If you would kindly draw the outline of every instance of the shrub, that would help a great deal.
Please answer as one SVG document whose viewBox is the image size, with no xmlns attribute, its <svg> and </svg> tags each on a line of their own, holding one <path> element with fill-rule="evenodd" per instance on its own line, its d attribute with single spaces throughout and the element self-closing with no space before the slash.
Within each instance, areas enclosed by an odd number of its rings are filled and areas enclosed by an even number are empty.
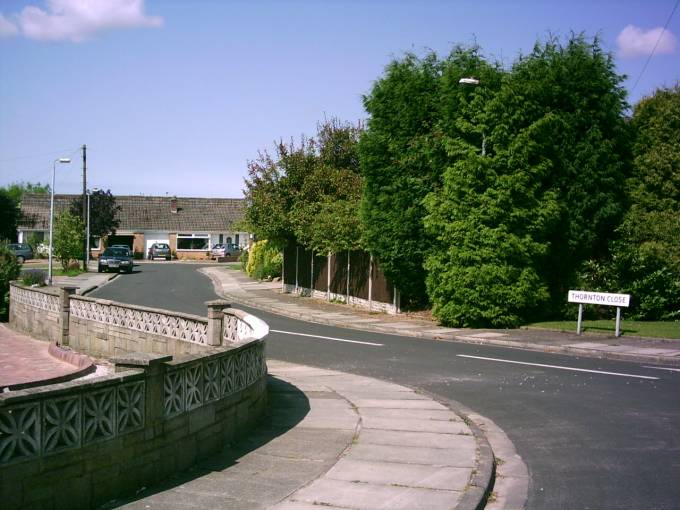
<svg viewBox="0 0 680 510">
<path fill-rule="evenodd" d="M 44 286 L 47 278 L 47 273 L 43 270 L 31 270 L 29 271 L 24 271 L 21 276 L 22 283 L 27 286 Z"/>
<path fill-rule="evenodd" d="M 241 252 L 241 254 L 239 259 L 241 264 L 242 271 L 247 272 L 247 266 L 249 258 L 249 252 L 245 250 Z"/>
<path fill-rule="evenodd" d="M 283 259 L 281 254 L 278 249 L 269 244 L 267 240 L 257 242 L 252 245 L 246 263 L 246 273 L 253 278 L 259 279 L 272 278 L 281 276 Z"/>
<path fill-rule="evenodd" d="M 6 320 L 9 309 L 9 283 L 19 277 L 21 271 L 21 267 L 13 253 L 12 253 L 5 247 L 0 247 L 0 320 Z"/>
</svg>

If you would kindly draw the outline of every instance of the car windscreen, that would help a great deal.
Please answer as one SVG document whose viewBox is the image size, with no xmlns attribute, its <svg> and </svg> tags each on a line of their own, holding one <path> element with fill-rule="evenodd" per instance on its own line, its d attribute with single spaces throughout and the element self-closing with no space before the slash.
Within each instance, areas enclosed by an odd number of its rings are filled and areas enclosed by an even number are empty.
<svg viewBox="0 0 680 510">
<path fill-rule="evenodd" d="M 128 256 L 128 250 L 123 248 L 108 248 L 104 251 L 103 256 Z"/>
<path fill-rule="evenodd" d="M 166 244 L 156 244 L 156 249 L 162 249 L 164 250 L 169 248 L 170 247 Z"/>
</svg>

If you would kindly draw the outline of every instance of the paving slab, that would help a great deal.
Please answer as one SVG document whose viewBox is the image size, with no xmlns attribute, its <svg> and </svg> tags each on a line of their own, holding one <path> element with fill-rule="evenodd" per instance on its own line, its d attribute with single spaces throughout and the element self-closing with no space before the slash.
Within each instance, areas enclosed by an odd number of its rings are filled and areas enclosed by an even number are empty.
<svg viewBox="0 0 680 510">
<path fill-rule="evenodd" d="M 296 492 L 295 501 L 303 501 L 317 505 L 321 508 L 328 505 L 360 510 L 439 510 L 445 508 L 453 508 L 460 498 L 460 492 L 364 483 L 357 483 L 330 479 L 325 477 Z"/>
<path fill-rule="evenodd" d="M 346 458 L 341 460 L 326 474 L 328 478 L 345 481 L 405 486 L 434 489 L 463 491 L 469 480 L 470 473 L 468 468 L 446 467 L 427 465 L 397 463 L 368 460 L 351 460 Z"/>
</svg>

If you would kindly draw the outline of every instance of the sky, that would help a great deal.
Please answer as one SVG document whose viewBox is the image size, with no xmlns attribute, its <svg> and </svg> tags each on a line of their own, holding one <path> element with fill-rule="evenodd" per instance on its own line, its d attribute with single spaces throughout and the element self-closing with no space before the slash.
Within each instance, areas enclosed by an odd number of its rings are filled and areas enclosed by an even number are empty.
<svg viewBox="0 0 680 510">
<path fill-rule="evenodd" d="M 318 121 L 331 117 L 354 123 L 367 117 L 361 102 L 390 61 L 410 51 L 423 56 L 429 49 L 445 56 L 455 44 L 478 43 L 487 57 L 499 60 L 508 68 L 519 55 L 529 53 L 537 40 L 544 40 L 550 34 L 566 37 L 573 32 L 600 37 L 604 49 L 614 55 L 617 73 L 628 76 L 624 83 L 632 105 L 661 87 L 674 86 L 680 79 L 680 0 L 439 1 L 425 0 L 0 0 L 0 187 L 16 182 L 50 183 L 55 158 L 71 157 L 71 164 L 56 164 L 56 193 L 82 193 L 82 145 L 86 143 L 88 188 L 108 189 L 115 195 L 136 195 L 241 198 L 248 162 L 257 158 L 259 151 L 272 149 L 276 141 L 315 134 Z"/>
</svg>

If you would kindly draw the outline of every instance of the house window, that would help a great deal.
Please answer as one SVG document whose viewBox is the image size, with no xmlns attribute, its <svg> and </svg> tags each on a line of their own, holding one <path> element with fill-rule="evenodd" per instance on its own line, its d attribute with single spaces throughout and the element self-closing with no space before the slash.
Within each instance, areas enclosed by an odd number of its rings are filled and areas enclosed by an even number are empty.
<svg viewBox="0 0 680 510">
<path fill-rule="evenodd" d="M 231 245 L 232 243 L 232 239 L 231 237 L 227 237 L 226 240 L 226 244 L 227 244 Z"/>
<path fill-rule="evenodd" d="M 91 236 L 90 239 L 90 243 L 89 245 L 91 250 L 100 250 L 101 248 L 101 244 L 100 246 L 101 241 L 101 237 L 99 236 Z"/>
<path fill-rule="evenodd" d="M 235 234 L 235 244 L 240 246 L 239 241 L 239 234 L 237 234 L 239 233 Z"/>
<path fill-rule="evenodd" d="M 186 234 L 177 234 L 177 250 L 209 250 L 209 235 L 200 233 Z"/>
<path fill-rule="evenodd" d="M 219 238 L 218 242 L 219 244 L 223 244 L 224 240 L 224 236 L 223 234 L 219 234 Z"/>
</svg>

